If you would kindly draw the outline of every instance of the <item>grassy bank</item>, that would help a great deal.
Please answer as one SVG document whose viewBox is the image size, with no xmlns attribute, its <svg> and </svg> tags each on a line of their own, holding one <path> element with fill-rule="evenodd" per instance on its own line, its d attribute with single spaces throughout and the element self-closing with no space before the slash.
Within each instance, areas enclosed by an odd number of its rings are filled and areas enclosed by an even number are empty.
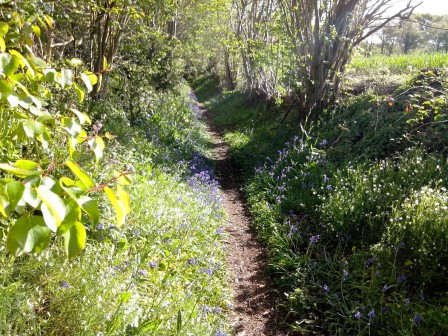
<svg viewBox="0 0 448 336">
<path fill-rule="evenodd" d="M 245 171 L 245 189 L 256 230 L 269 249 L 270 269 L 277 287 L 286 297 L 282 305 L 288 313 L 283 320 L 293 330 L 304 333 L 321 333 L 335 335 L 435 335 L 448 333 L 447 266 L 448 259 L 447 210 L 447 162 L 445 154 L 447 128 L 446 84 L 442 70 L 420 72 L 406 81 L 398 89 L 383 96 L 370 90 L 360 95 L 348 97 L 335 109 L 326 113 L 325 119 L 303 132 L 290 121 L 280 124 L 282 115 L 274 111 L 246 104 L 238 92 L 223 93 L 210 97 L 198 95 L 215 111 L 216 121 L 224 127 L 234 156 Z M 198 92 L 212 92 L 209 81 L 196 82 Z"/>
<path fill-rule="evenodd" d="M 101 164 L 101 169 L 91 177 L 99 183 L 108 179 L 112 171 L 120 171 L 123 166 L 136 171 L 127 190 L 131 197 L 132 211 L 121 229 L 115 226 L 112 211 L 105 202 L 101 209 L 104 214 L 97 228 L 88 228 L 87 246 L 80 256 L 70 261 L 65 258 L 63 243 L 57 241 L 40 254 L 34 254 L 13 259 L 4 249 L 0 252 L 0 334 L 16 335 L 224 335 L 227 327 L 224 313 L 230 305 L 227 283 L 227 272 L 224 261 L 221 196 L 207 161 L 208 139 L 194 104 L 194 96 L 188 97 L 186 87 L 179 87 L 174 92 L 154 93 L 137 126 L 131 126 L 124 112 L 111 103 L 95 107 L 94 113 L 99 116 L 105 111 L 109 112 L 101 132 L 109 131 L 116 136 Z"/>
</svg>

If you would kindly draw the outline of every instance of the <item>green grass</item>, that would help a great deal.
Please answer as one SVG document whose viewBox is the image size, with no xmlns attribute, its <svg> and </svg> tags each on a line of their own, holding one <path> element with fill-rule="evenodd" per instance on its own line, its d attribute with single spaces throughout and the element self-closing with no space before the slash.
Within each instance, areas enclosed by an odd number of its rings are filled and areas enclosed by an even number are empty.
<svg viewBox="0 0 448 336">
<path fill-rule="evenodd" d="M 442 53 L 424 53 L 422 54 L 396 54 L 390 56 L 384 55 L 376 55 L 369 57 L 363 57 L 359 56 L 353 59 L 349 65 L 348 69 L 349 73 L 362 73 L 369 74 L 385 72 L 385 73 L 399 75 L 406 75 L 417 72 L 421 69 L 428 68 L 443 68 L 448 66 L 448 54 Z"/>
</svg>

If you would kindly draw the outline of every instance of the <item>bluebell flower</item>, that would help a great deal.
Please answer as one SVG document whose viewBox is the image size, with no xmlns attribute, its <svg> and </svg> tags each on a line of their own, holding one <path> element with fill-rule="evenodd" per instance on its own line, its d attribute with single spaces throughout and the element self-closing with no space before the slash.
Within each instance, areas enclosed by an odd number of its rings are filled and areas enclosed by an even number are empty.
<svg viewBox="0 0 448 336">
<path fill-rule="evenodd" d="M 417 314 L 414 318 L 414 323 L 417 325 L 419 325 L 422 319 L 421 315 Z"/>
<path fill-rule="evenodd" d="M 361 313 L 358 311 L 357 311 L 354 316 L 356 319 L 360 319 L 361 317 Z"/>
<path fill-rule="evenodd" d="M 198 263 L 196 259 L 194 258 L 190 258 L 188 261 L 188 263 L 194 265 Z"/>
<path fill-rule="evenodd" d="M 220 314 L 221 312 L 221 308 L 219 307 L 215 307 L 213 310 L 214 313 L 216 314 Z"/>
<path fill-rule="evenodd" d="M 423 301 L 425 300 L 425 296 L 423 292 L 420 292 L 419 294 L 419 298 L 422 302 Z"/>
<path fill-rule="evenodd" d="M 347 270 L 343 270 L 343 275 L 344 277 L 348 277 L 349 273 Z"/>
<path fill-rule="evenodd" d="M 373 319 L 375 316 L 375 311 L 373 308 L 368 314 L 369 319 Z"/>
<path fill-rule="evenodd" d="M 399 282 L 403 282 L 407 280 L 407 276 L 403 275 L 399 275 L 397 278 L 398 283 Z"/>
<path fill-rule="evenodd" d="M 64 288 L 68 290 L 70 287 L 70 286 L 66 281 L 62 281 L 59 283 L 60 287 Z"/>
<path fill-rule="evenodd" d="M 410 304 L 411 303 L 409 298 L 406 298 L 405 300 L 405 304 L 406 306 Z"/>
<path fill-rule="evenodd" d="M 325 293 L 329 293 L 330 292 L 330 288 L 325 284 L 326 285 L 323 285 L 322 289 Z"/>
<path fill-rule="evenodd" d="M 396 252 L 399 250 L 404 248 L 405 247 L 405 243 L 404 242 L 400 242 L 395 249 Z"/>
<path fill-rule="evenodd" d="M 310 239 L 310 244 L 314 244 L 318 242 L 320 238 L 320 235 L 314 235 L 316 236 L 312 236 Z"/>
<path fill-rule="evenodd" d="M 149 267 L 152 268 L 156 268 L 158 267 L 158 263 L 154 261 L 150 261 L 149 263 Z"/>
<path fill-rule="evenodd" d="M 371 266 L 376 259 L 375 257 L 370 257 L 372 258 L 368 258 L 365 264 L 365 268 L 367 268 Z"/>
</svg>

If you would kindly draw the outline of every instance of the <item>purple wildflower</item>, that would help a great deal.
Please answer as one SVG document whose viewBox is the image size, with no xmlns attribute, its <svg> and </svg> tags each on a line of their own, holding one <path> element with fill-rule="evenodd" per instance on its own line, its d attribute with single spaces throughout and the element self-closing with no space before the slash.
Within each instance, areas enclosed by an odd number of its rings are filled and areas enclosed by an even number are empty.
<svg viewBox="0 0 448 336">
<path fill-rule="evenodd" d="M 403 275 L 399 275 L 397 278 L 398 283 L 399 282 L 403 282 L 407 280 L 407 276 Z"/>
<path fill-rule="evenodd" d="M 188 261 L 188 263 L 194 265 L 198 263 L 196 259 L 194 258 L 190 258 Z"/>
<path fill-rule="evenodd" d="M 348 277 L 349 273 L 347 270 L 343 270 L 343 275 L 344 277 Z"/>
<path fill-rule="evenodd" d="M 421 315 L 417 314 L 414 318 L 414 323 L 417 325 L 419 325 L 422 319 Z"/>
<path fill-rule="evenodd" d="M 358 311 L 357 311 L 354 316 L 356 319 L 360 319 L 361 317 L 361 313 Z"/>
<path fill-rule="evenodd" d="M 66 281 L 62 281 L 59 283 L 60 287 L 64 288 L 68 290 L 70 287 L 70 286 Z"/>
<path fill-rule="evenodd" d="M 370 257 L 372 258 L 368 258 L 365 264 L 365 268 L 369 268 L 373 263 L 376 259 L 375 257 Z"/>
<path fill-rule="evenodd" d="M 325 284 L 322 288 L 322 289 L 325 293 L 329 293 L 330 292 L 330 288 Z"/>
<path fill-rule="evenodd" d="M 368 314 L 369 319 L 373 319 L 375 316 L 375 311 L 373 308 Z"/>
<path fill-rule="evenodd" d="M 311 245 L 317 243 L 319 241 L 320 237 L 320 235 L 315 235 L 316 236 L 312 236 L 310 239 L 310 243 Z"/>
</svg>

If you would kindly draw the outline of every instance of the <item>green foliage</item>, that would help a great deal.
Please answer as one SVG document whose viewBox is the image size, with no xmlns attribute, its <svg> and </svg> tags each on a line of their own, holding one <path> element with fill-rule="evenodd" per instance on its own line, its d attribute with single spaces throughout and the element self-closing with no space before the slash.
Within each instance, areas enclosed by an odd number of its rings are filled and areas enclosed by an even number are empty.
<svg viewBox="0 0 448 336">
<path fill-rule="evenodd" d="M 420 335 L 443 334 L 447 332 L 446 268 L 446 242 L 445 195 L 447 163 L 446 158 L 446 86 L 442 69 L 427 69 L 416 74 L 387 95 L 373 89 L 355 97 L 346 97 L 336 109 L 326 111 L 319 123 L 279 145 L 275 142 L 290 133 L 287 126 L 270 135 L 265 131 L 276 124 L 275 118 L 263 119 L 264 114 L 255 112 L 246 120 L 236 122 L 239 112 L 246 109 L 242 98 L 233 105 L 224 96 L 208 98 L 208 104 L 216 110 L 217 120 L 223 120 L 233 156 L 255 173 L 245 175 L 245 190 L 257 232 L 270 251 L 269 269 L 276 287 L 285 293 L 286 299 L 280 304 L 286 313 L 285 321 L 295 332 L 307 334 L 325 332 L 333 335 Z M 263 153 L 267 156 L 262 164 L 251 158 L 256 151 L 258 159 Z M 270 120 L 270 126 L 266 126 L 265 120 Z"/>
<path fill-rule="evenodd" d="M 95 183 L 90 177 L 73 159 L 82 161 L 83 165 L 92 165 L 92 156 L 87 156 L 80 160 L 80 153 L 91 148 L 98 164 L 103 154 L 104 143 L 101 137 L 95 134 L 89 136 L 83 127 L 92 122 L 87 115 L 75 109 L 70 101 L 58 105 L 57 111 L 51 107 L 56 101 L 55 95 L 71 96 L 66 91 L 75 86 L 77 93 L 85 91 L 75 82 L 81 80 L 89 91 L 97 77 L 87 71 L 78 75 L 77 69 L 64 68 L 58 71 L 32 53 L 32 38 L 38 38 L 18 13 L 14 12 L 10 16 L 9 21 L 2 23 L 2 40 L 6 47 L 0 55 L 1 91 L 1 129 L 2 139 L 1 143 L 0 168 L 3 172 L 0 181 L 0 213 L 5 219 L 2 223 L 2 229 L 8 232 L 6 246 L 13 255 L 18 256 L 24 253 L 39 252 L 49 244 L 53 233 L 64 238 L 67 254 L 71 259 L 84 249 L 86 238 L 86 225 L 95 226 L 98 220 L 98 206 L 95 200 L 87 195 L 93 191 L 100 190 L 105 187 L 95 187 Z M 56 142 L 66 144 L 66 148 L 56 148 Z M 77 179 L 73 180 L 69 177 L 70 170 Z M 93 222 L 88 221 L 83 214 L 88 214 Z M 120 189 L 123 196 L 120 200 L 126 198 L 125 192 Z M 80 64 L 72 59 L 72 64 Z M 123 214 L 119 219 L 123 222 Z"/>
<path fill-rule="evenodd" d="M 386 249 L 390 246 L 404 245 L 397 262 L 397 267 L 404 269 L 411 274 L 419 274 L 420 281 L 430 290 L 437 290 L 446 286 L 445 278 L 448 276 L 446 267 L 448 255 L 447 246 L 447 197 L 445 189 L 438 187 L 436 190 L 426 186 L 419 190 L 416 188 L 407 198 L 404 202 L 395 208 L 392 212 L 389 224 L 386 231 L 383 236 L 383 240 L 381 244 Z"/>
<path fill-rule="evenodd" d="M 432 155 L 425 155 L 420 151 L 413 150 L 390 159 L 384 160 L 374 164 L 350 166 L 334 173 L 331 191 L 326 195 L 320 195 L 319 217 L 323 225 L 322 235 L 326 242 L 331 243 L 335 237 L 348 237 L 356 243 L 363 243 L 369 245 L 378 243 L 389 224 L 392 208 L 399 204 L 414 190 L 418 190 L 424 186 L 433 186 L 440 179 L 445 180 L 446 160 Z"/>
<path fill-rule="evenodd" d="M 72 238 L 73 231 L 84 227 L 74 224 L 68 229 L 62 224 L 66 244 L 50 244 L 42 253 L 18 257 L 13 265 L 4 253 L 0 253 L 0 265 L 5 271 L 0 276 L 0 299 L 3 303 L 0 308 L 0 333 L 33 334 L 72 334 L 95 335 L 100 332 L 112 335 L 190 335 L 213 335 L 228 328 L 225 315 L 230 306 L 223 243 L 222 219 L 224 215 L 219 192 L 202 156 L 208 149 L 208 140 L 196 110 L 191 109 L 191 101 L 181 93 L 167 93 L 152 96 L 157 100 L 147 114 L 159 116 L 141 125 L 142 129 L 151 124 L 151 131 L 147 134 L 137 127 L 123 127 L 124 134 L 116 134 L 122 143 L 113 140 L 104 155 L 101 165 L 89 175 L 83 175 L 79 167 L 70 161 L 70 170 L 84 186 L 96 180 L 107 180 L 111 175 L 125 186 L 130 175 L 115 173 L 125 165 L 135 172 L 129 190 L 133 211 L 128 214 L 126 225 L 119 229 L 114 220 L 116 213 L 114 204 L 104 201 L 108 195 L 99 196 L 97 207 L 89 207 L 93 200 L 84 196 L 82 205 L 91 221 L 95 220 L 95 226 L 87 226 L 86 250 L 76 258 L 64 262 L 61 252 L 77 253 L 80 241 Z M 103 121 L 105 126 L 119 130 L 120 119 L 113 120 L 114 114 L 123 115 L 117 110 Z M 120 190 L 113 188 L 117 201 L 123 200 Z M 180 130 L 171 136 L 172 123 L 176 123 Z M 72 212 L 66 204 L 66 217 Z M 66 177 L 64 187 L 70 182 Z M 102 109 L 105 103 L 96 106 Z"/>
</svg>

